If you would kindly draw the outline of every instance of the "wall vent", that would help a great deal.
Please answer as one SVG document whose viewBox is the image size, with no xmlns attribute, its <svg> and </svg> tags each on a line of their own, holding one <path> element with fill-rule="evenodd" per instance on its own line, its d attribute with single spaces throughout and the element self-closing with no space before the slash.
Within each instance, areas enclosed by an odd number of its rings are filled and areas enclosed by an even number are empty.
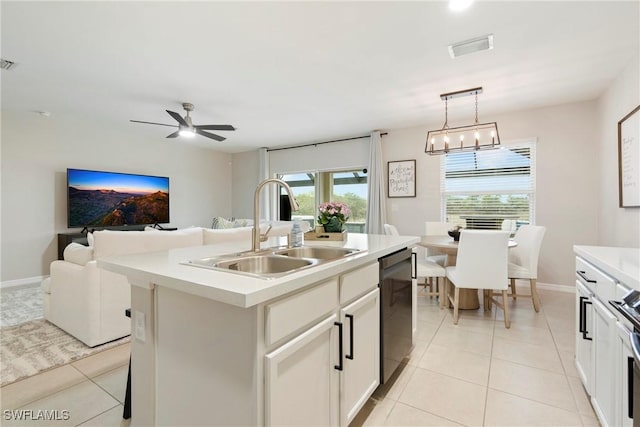
<svg viewBox="0 0 640 427">
<path fill-rule="evenodd" d="M 460 56 L 476 52 L 493 49 L 493 34 L 489 34 L 483 36 L 449 45 L 448 48 L 451 58 L 456 58 Z"/>
</svg>

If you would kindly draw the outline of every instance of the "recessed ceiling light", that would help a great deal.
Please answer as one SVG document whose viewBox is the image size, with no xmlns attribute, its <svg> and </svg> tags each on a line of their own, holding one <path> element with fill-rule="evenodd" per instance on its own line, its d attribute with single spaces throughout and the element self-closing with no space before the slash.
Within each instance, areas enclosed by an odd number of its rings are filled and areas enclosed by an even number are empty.
<svg viewBox="0 0 640 427">
<path fill-rule="evenodd" d="M 476 52 L 493 49 L 493 34 L 489 34 L 483 36 L 449 45 L 448 48 L 451 58 L 456 58 L 460 56 Z"/>
<path fill-rule="evenodd" d="M 15 62 L 0 58 L 0 68 L 4 70 L 8 70 L 13 66 L 15 65 Z"/>
<path fill-rule="evenodd" d="M 474 0 L 450 0 L 449 3 L 449 8 L 454 11 L 461 11 L 466 9 L 470 6 L 473 1 Z"/>
</svg>

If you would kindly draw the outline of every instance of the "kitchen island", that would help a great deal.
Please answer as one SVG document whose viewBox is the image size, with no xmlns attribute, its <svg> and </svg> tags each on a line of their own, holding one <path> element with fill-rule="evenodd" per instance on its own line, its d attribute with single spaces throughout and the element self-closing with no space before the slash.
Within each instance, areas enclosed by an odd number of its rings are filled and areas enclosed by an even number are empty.
<svg viewBox="0 0 640 427">
<path fill-rule="evenodd" d="M 320 242 L 322 246 L 339 246 L 360 250 L 355 254 L 280 277 L 267 279 L 185 265 L 185 261 L 247 250 L 250 242 L 239 242 L 117 257 L 99 261 L 99 267 L 127 276 L 132 286 L 132 425 L 278 425 L 285 424 L 348 425 L 379 383 L 379 323 L 378 258 L 418 243 L 418 237 L 350 234 L 345 242 Z M 276 246 L 285 242 L 272 240 L 262 246 Z"/>
</svg>

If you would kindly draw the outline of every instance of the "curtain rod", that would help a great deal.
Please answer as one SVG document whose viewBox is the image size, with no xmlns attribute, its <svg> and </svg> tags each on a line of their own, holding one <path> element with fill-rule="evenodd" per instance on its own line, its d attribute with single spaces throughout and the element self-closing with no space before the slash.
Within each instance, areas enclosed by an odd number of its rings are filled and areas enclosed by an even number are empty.
<svg viewBox="0 0 640 427">
<path fill-rule="evenodd" d="M 359 139 L 368 138 L 371 136 L 369 135 L 361 136 L 341 139 L 326 141 L 306 144 L 294 146 L 285 147 L 277 148 L 269 148 L 266 150 L 267 152 L 298 148 L 314 146 L 331 143 L 340 142 Z M 385 132 L 380 134 L 382 136 L 389 134 Z"/>
</svg>

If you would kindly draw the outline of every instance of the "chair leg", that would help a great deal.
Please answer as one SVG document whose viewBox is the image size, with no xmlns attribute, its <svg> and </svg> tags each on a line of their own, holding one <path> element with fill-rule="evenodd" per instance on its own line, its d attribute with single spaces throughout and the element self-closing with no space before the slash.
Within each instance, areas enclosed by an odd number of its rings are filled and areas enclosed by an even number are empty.
<svg viewBox="0 0 640 427">
<path fill-rule="evenodd" d="M 441 308 L 449 308 L 449 281 L 447 277 L 445 277 L 444 280 L 444 284 L 441 289 L 440 296 L 441 294 L 441 298 L 440 302 Z"/>
<path fill-rule="evenodd" d="M 503 298 L 503 302 L 504 318 L 505 326 L 507 329 L 510 328 L 509 309 L 507 301 L 508 297 L 507 290 L 503 290 L 502 293 Z"/>
<path fill-rule="evenodd" d="M 536 279 L 530 279 L 530 283 L 532 299 L 535 312 L 539 312 L 540 308 L 540 303 L 539 296 L 537 292 Z"/>
<path fill-rule="evenodd" d="M 516 284 L 516 280 L 515 278 L 511 278 L 510 280 L 510 284 L 511 288 L 512 297 L 515 301 L 517 299 Z"/>
<path fill-rule="evenodd" d="M 454 293 L 454 312 L 453 316 L 454 324 L 456 325 L 458 324 L 459 312 L 459 288 L 455 286 Z"/>
</svg>

